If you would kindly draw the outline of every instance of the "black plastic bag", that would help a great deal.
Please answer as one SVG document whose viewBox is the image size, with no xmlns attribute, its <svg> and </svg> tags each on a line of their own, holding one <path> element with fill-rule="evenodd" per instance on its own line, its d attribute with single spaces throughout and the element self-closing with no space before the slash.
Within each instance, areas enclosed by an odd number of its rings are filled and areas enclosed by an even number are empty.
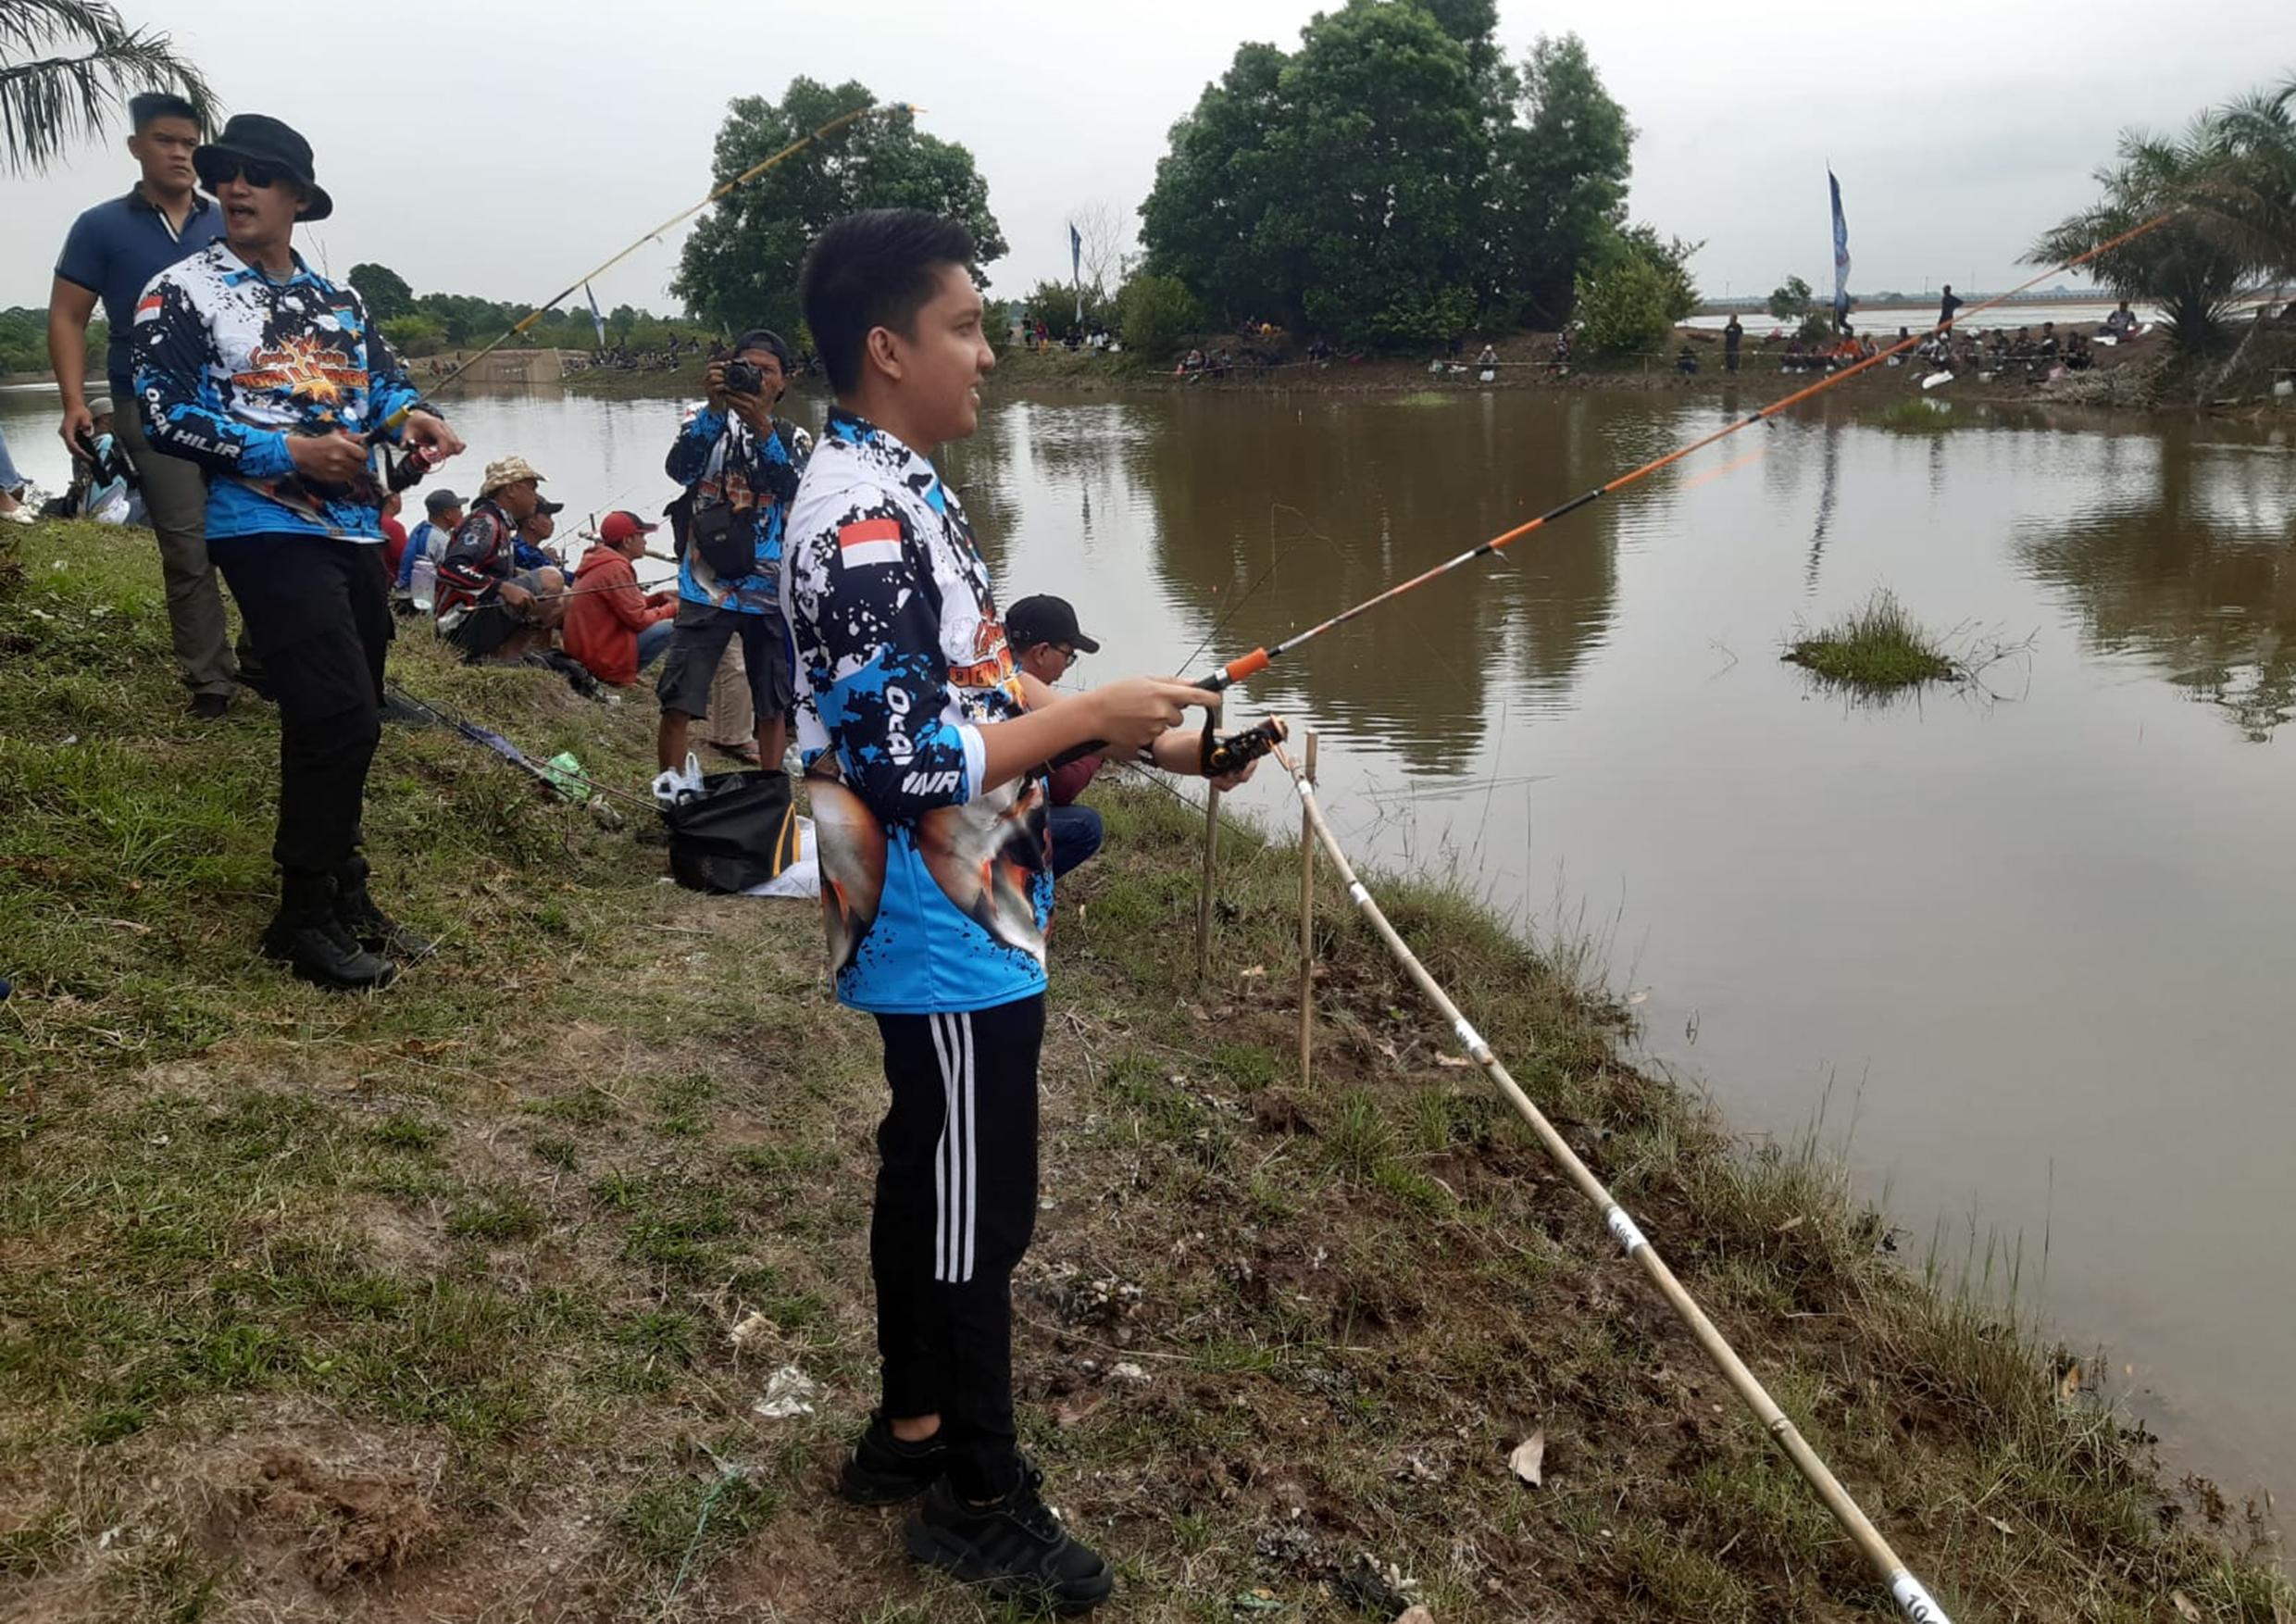
<svg viewBox="0 0 2296 1624">
<path fill-rule="evenodd" d="M 707 776 L 700 798 L 658 809 L 668 832 L 671 874 L 680 885 L 708 893 L 738 893 L 774 879 L 799 856 L 799 834 L 789 776 L 781 771 L 748 770 Z"/>
</svg>

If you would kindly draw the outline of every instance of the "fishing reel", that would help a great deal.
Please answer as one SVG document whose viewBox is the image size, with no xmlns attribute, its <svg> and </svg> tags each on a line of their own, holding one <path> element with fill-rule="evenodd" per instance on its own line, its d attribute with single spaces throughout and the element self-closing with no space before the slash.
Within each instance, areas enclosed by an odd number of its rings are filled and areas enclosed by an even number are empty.
<svg viewBox="0 0 2296 1624">
<path fill-rule="evenodd" d="M 1289 740 L 1288 725 L 1281 717 L 1270 717 L 1251 728 L 1228 735 L 1217 735 L 1212 729 L 1215 713 L 1208 713 L 1202 741 L 1200 763 L 1203 774 L 1207 779 L 1224 776 L 1239 771 L 1268 754 L 1278 745 Z"/>
</svg>

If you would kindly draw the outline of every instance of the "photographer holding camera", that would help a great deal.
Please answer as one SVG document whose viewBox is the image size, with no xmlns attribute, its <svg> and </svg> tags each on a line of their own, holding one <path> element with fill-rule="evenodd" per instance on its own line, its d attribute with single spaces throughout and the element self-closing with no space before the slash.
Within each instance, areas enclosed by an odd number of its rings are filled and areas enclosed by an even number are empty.
<svg viewBox="0 0 2296 1624">
<path fill-rule="evenodd" d="M 789 381 L 792 354 L 780 336 L 756 329 L 738 338 L 729 357 L 710 362 L 707 404 L 683 429 L 666 460 L 667 474 L 686 491 L 670 507 L 679 557 L 679 610 L 656 692 L 663 711 L 657 737 L 657 761 L 666 771 L 680 768 L 687 755 L 690 722 L 706 717 L 712 680 L 731 639 L 740 637 L 755 712 L 758 761 L 767 771 L 780 768 L 793 694 L 789 639 L 779 600 L 784 519 L 813 443 L 804 429 L 771 416 Z"/>
</svg>

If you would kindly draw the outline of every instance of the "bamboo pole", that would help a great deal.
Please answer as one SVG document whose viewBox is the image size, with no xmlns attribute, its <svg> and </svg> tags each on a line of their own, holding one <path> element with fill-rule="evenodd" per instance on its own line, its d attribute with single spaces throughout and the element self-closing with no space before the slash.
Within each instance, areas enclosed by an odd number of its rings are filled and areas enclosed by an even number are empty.
<svg viewBox="0 0 2296 1624">
<path fill-rule="evenodd" d="M 1196 928 L 1195 962 L 1196 981 L 1200 989 L 1208 983 L 1210 936 L 1217 870 L 1218 834 L 1218 812 L 1221 792 L 1214 786 L 1207 794 L 1202 879 Z"/>
<path fill-rule="evenodd" d="M 1552 1160 L 1603 1216 L 1606 1228 L 1689 1330 L 1705 1354 L 1882 1579 L 1910 1624 L 1951 1624 L 1945 1613 L 1907 1568 L 1668 1268 L 1632 1219 L 1541 1113 L 1388 920 L 1356 876 L 1322 815 L 1312 785 L 1280 745 L 1274 751 L 1300 796 L 1304 814 L 1354 902 L 1414 983 L 1449 1024 L 1463 1047 L 1527 1123 Z"/>
<path fill-rule="evenodd" d="M 1298 1033 L 1300 1083 L 1304 1090 L 1310 1084 L 1312 1073 L 1312 1044 L 1314 948 L 1313 936 L 1315 839 L 1312 823 L 1304 809 L 1301 829 L 1301 912 Z M 1316 732 L 1310 729 L 1305 735 L 1304 781 L 1313 785 L 1316 768 L 1317 740 Z"/>
</svg>

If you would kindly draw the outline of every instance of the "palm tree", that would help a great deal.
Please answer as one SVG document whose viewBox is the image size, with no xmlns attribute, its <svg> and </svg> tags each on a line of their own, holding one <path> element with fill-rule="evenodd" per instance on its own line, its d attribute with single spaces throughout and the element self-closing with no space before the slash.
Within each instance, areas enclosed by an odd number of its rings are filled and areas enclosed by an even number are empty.
<svg viewBox="0 0 2296 1624">
<path fill-rule="evenodd" d="M 2221 174 L 2223 150 L 2213 118 L 2203 116 L 2178 138 L 2124 132 L 2119 144 L 2119 162 L 2096 173 L 2104 194 L 2098 202 L 2045 231 L 2027 256 L 2028 263 L 2057 264 L 2082 256 L 2165 213 L 2176 217 L 2088 262 L 2088 270 L 2123 297 L 2156 302 L 2166 313 L 2177 348 L 2189 352 L 2204 348 L 2218 335 L 2224 311 L 2250 263 L 2246 253 L 2229 246 L 2192 207 L 2202 189 Z"/>
<path fill-rule="evenodd" d="M 2211 135 L 2217 156 L 2215 171 L 2196 188 L 2195 207 L 2221 242 L 2259 271 L 2277 281 L 2296 281 L 2296 76 L 2276 90 L 2256 92 L 2235 101 L 2210 116 Z"/>
<path fill-rule="evenodd" d="M 180 94 L 196 108 L 204 124 L 211 122 L 218 104 L 200 69 L 176 54 L 167 34 L 127 26 L 115 6 L 102 0 L 0 0 L 0 161 L 14 174 L 44 169 L 76 140 L 99 138 L 122 102 L 136 91 L 156 90 Z"/>
</svg>

